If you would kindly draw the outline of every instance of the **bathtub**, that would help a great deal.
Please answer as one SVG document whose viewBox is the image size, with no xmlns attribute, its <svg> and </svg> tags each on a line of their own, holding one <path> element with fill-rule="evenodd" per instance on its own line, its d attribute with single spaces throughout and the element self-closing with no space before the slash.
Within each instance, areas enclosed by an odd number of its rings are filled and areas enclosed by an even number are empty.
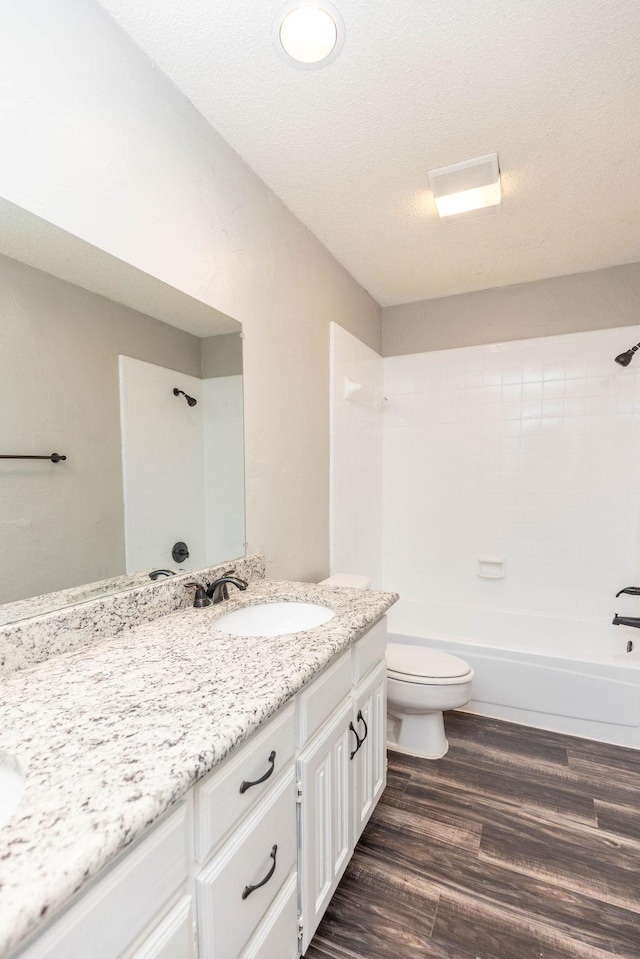
<svg viewBox="0 0 640 959">
<path fill-rule="evenodd" d="M 473 699 L 464 710 L 487 716 L 573 735 L 640 749 L 640 630 L 587 620 L 565 619 L 468 607 L 437 606 L 401 600 L 388 614 L 388 642 L 423 645 L 445 650 L 464 658 L 475 671 L 472 689 Z M 635 645 L 632 652 L 625 651 L 629 640 Z"/>
</svg>

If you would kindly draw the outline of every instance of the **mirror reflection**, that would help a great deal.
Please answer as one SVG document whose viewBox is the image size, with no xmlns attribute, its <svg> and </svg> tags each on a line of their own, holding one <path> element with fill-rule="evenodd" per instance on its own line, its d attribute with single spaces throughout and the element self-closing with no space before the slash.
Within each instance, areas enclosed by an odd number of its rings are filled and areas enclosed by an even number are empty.
<svg viewBox="0 0 640 959">
<path fill-rule="evenodd" d="M 242 343 L 237 322 L 199 304 L 196 310 L 186 301 L 183 328 L 0 254 L 0 402 L 3 411 L 0 447 L 2 456 L 65 456 L 61 459 L 0 459 L 0 604 L 12 604 L 40 594 L 70 589 L 43 608 L 54 608 L 148 580 L 148 571 L 155 568 L 183 571 L 244 554 L 244 478 L 242 408 Z M 0 623 L 31 614 L 29 602 L 0 608 Z M 180 295 L 172 289 L 172 314 L 180 309 Z M 157 287 L 149 301 L 161 300 Z M 197 322 L 188 320 L 189 310 L 197 314 Z"/>
</svg>

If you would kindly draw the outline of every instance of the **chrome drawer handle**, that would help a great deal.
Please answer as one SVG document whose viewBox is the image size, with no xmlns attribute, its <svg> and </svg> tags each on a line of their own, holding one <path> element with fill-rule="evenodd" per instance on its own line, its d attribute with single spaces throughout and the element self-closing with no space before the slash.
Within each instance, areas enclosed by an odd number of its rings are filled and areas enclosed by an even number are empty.
<svg viewBox="0 0 640 959">
<path fill-rule="evenodd" d="M 276 868 L 276 863 L 277 845 L 274 845 L 271 850 L 270 857 L 274 861 L 268 873 L 262 881 L 254 885 L 246 885 L 242 893 L 242 900 L 245 900 L 251 893 L 265 885 L 272 877 Z"/>
<path fill-rule="evenodd" d="M 259 784 L 265 781 L 273 774 L 275 767 L 276 752 L 274 749 L 268 757 L 268 762 L 271 764 L 271 768 L 260 778 L 254 781 L 244 781 L 241 783 L 239 791 L 242 794 L 250 788 Z"/>
</svg>

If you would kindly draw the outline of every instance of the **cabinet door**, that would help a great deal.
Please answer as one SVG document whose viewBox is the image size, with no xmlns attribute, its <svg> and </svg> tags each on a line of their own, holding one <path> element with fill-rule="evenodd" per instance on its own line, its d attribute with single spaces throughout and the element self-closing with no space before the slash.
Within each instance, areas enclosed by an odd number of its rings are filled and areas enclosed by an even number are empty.
<svg viewBox="0 0 640 959">
<path fill-rule="evenodd" d="M 353 762 L 353 840 L 356 844 L 378 801 L 386 784 L 386 663 L 384 659 L 355 691 L 354 712 L 354 725 L 362 742 Z"/>
<path fill-rule="evenodd" d="M 129 959 L 196 959 L 196 950 L 195 929 L 191 896 L 184 896 L 157 927 L 150 934 L 145 940 L 143 944 L 136 949 Z"/>
<path fill-rule="evenodd" d="M 302 928 L 302 952 L 305 952 L 353 852 L 351 804 L 352 780 L 350 753 L 355 747 L 355 736 L 349 727 L 352 719 L 352 700 L 350 696 L 336 712 L 323 731 L 316 736 L 300 756 L 298 762 L 298 776 L 300 791 L 299 869 Z"/>
</svg>

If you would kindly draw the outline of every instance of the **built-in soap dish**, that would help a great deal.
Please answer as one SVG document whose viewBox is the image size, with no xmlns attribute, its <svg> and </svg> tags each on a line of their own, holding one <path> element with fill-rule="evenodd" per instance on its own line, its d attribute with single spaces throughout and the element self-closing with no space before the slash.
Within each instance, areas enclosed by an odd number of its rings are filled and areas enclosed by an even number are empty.
<svg viewBox="0 0 640 959">
<path fill-rule="evenodd" d="M 491 555 L 483 555 L 478 557 L 478 576 L 482 578 L 497 579 L 505 578 L 506 573 L 506 561 L 504 557 Z"/>
</svg>

